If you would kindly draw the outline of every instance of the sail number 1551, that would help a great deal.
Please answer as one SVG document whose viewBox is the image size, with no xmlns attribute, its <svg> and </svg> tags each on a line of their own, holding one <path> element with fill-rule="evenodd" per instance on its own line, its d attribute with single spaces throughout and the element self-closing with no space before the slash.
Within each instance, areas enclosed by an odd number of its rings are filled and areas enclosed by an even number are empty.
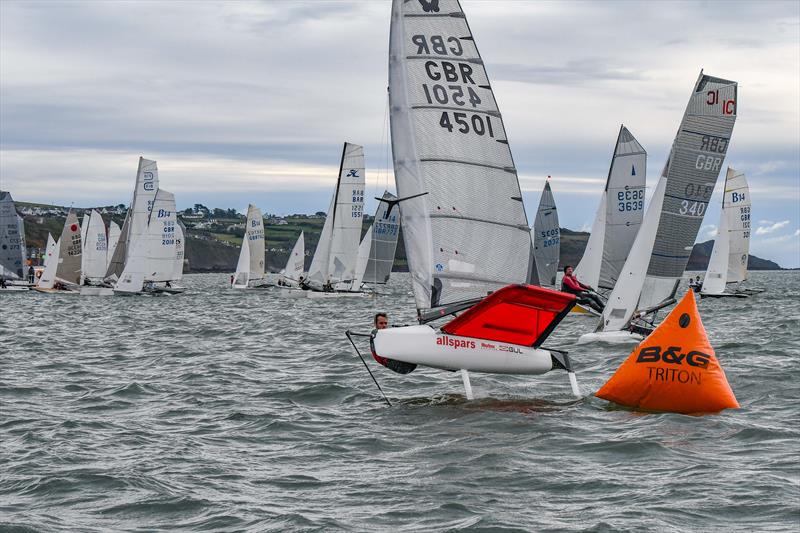
<svg viewBox="0 0 800 533">
<path fill-rule="evenodd" d="M 490 116 L 483 117 L 482 115 L 457 112 L 452 113 L 452 119 L 450 118 L 451 113 L 445 111 L 441 114 L 439 125 L 452 133 L 456 128 L 460 133 L 467 134 L 471 131 L 480 136 L 487 134 L 494 139 L 493 127 Z"/>
</svg>

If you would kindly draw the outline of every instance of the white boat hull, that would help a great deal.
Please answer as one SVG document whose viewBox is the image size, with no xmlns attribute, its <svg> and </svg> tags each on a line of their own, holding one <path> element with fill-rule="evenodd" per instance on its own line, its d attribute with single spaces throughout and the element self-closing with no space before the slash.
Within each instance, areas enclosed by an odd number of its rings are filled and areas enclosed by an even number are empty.
<svg viewBox="0 0 800 533">
<path fill-rule="evenodd" d="M 545 373 L 553 369 L 553 360 L 549 351 L 531 347 L 445 334 L 426 325 L 416 325 L 388 329 L 377 331 L 372 341 L 373 349 L 378 356 L 408 363 L 446 370 L 464 370 L 483 373 L 537 375 Z"/>
<path fill-rule="evenodd" d="M 7 292 L 25 292 L 29 291 L 29 286 L 9 285 L 8 286 L 4 288 L 0 288 L 0 293 Z"/>
<path fill-rule="evenodd" d="M 320 299 L 356 297 L 363 297 L 368 293 L 362 292 L 349 292 L 345 291 L 331 292 L 324 292 L 308 290 L 288 288 L 281 288 L 278 294 L 282 297 L 292 299 Z"/>
<path fill-rule="evenodd" d="M 85 296 L 113 296 L 114 292 L 113 288 L 107 287 L 81 286 L 80 291 L 80 295 Z"/>
<path fill-rule="evenodd" d="M 638 344 L 645 338 L 641 335 L 627 331 L 608 331 L 606 332 L 593 332 L 582 335 L 578 340 L 577 344 L 587 344 L 597 342 L 611 344 Z"/>
</svg>

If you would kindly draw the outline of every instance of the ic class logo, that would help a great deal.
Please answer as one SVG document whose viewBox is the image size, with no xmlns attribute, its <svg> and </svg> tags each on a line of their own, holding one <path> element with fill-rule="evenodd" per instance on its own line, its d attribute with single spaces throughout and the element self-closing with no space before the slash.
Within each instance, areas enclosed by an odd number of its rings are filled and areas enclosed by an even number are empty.
<svg viewBox="0 0 800 533">
<path fill-rule="evenodd" d="M 143 172 L 143 190 L 150 191 L 154 190 L 154 174 L 151 172 Z"/>
<path fill-rule="evenodd" d="M 357 169 L 350 169 L 346 177 L 359 177 L 357 171 Z"/>
</svg>

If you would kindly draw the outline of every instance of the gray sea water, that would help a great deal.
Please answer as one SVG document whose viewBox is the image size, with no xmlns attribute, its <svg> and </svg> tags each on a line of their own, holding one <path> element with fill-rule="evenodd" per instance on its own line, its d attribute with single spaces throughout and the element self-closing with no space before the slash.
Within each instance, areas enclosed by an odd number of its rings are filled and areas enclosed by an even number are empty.
<svg viewBox="0 0 800 533">
<path fill-rule="evenodd" d="M 369 330 L 373 312 L 387 310 L 394 324 L 411 323 L 415 315 L 407 274 L 395 275 L 384 297 L 333 301 L 282 300 L 269 291 L 231 291 L 224 275 L 186 275 L 187 293 L 176 297 L 100 298 L 30 294 L 0 295 L 0 528 L 4 531 L 367 531 L 561 531 L 800 531 L 800 340 L 800 272 L 753 273 L 751 282 L 770 291 L 748 299 L 702 300 L 699 312 L 742 409 L 704 417 L 633 413 L 592 397 L 632 348 L 574 344 L 579 335 L 593 328 L 593 319 L 570 316 L 545 345 L 569 349 L 585 398 L 575 401 L 563 371 L 534 377 L 471 375 L 477 400 L 465 401 L 459 374 L 422 369 L 401 377 L 370 361 L 374 373 L 395 406 L 388 408 L 343 335 L 346 328 Z"/>
</svg>

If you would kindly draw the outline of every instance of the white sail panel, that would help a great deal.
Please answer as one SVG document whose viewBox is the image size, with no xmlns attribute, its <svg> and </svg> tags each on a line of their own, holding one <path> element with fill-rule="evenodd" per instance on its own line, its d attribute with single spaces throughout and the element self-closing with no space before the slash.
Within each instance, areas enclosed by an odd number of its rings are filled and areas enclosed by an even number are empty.
<svg viewBox="0 0 800 533">
<path fill-rule="evenodd" d="M 98 211 L 92 210 L 86 225 L 86 229 L 83 233 L 86 239 L 83 249 L 82 270 L 82 278 L 97 281 L 101 281 L 106 271 L 107 250 L 108 246 L 105 225 L 101 215 Z"/>
<path fill-rule="evenodd" d="M 386 284 L 390 277 L 395 257 L 400 227 L 400 213 L 398 209 L 394 208 L 390 210 L 390 202 L 379 202 L 372 228 L 372 241 L 369 258 L 363 280 L 367 283 L 378 284 Z M 385 190 L 382 198 L 386 200 L 396 200 L 396 196 Z"/>
<path fill-rule="evenodd" d="M 158 189 L 153 201 L 146 235 L 147 249 L 147 269 L 145 273 L 145 281 L 161 282 L 172 280 L 172 276 L 176 254 L 175 230 L 177 222 L 175 199 L 173 194 L 162 189 Z"/>
<path fill-rule="evenodd" d="M 737 83 L 706 75 L 701 72 L 696 83 L 674 142 L 663 174 L 667 179 L 664 203 L 644 286 L 640 299 L 640 309 L 656 306 L 674 295 L 687 263 L 726 155 L 737 113 Z"/>
<path fill-rule="evenodd" d="M 60 256 L 60 247 L 58 242 L 52 239 L 52 235 L 48 234 L 47 250 L 45 260 L 45 267 L 36 285 L 41 288 L 52 289 L 56 280 L 55 276 L 59 262 Z"/>
<path fill-rule="evenodd" d="M 599 204 L 584 253 L 580 261 L 574 270 L 575 276 L 583 283 L 595 288 L 599 287 L 600 274 L 603 263 L 603 248 L 605 241 L 606 226 L 607 204 L 608 193 L 604 190 Z"/>
<path fill-rule="evenodd" d="M 540 200 L 534 225 L 534 252 L 539 282 L 543 285 L 555 286 L 560 254 L 560 230 L 557 210 L 549 181 L 546 181 Z"/>
<path fill-rule="evenodd" d="M 20 218 L 17 214 L 15 204 L 10 193 L 6 191 L 0 191 L 0 274 L 7 278 L 14 279 L 20 279 L 24 277 L 25 257 L 24 224 L 20 224 Z"/>
<path fill-rule="evenodd" d="M 744 173 L 738 173 L 733 169 L 729 167 L 727 171 L 725 191 L 723 201 L 723 209 L 727 216 L 728 231 L 730 232 L 729 257 L 727 273 L 727 283 L 737 283 L 745 281 L 748 277 L 748 260 L 749 254 L 751 203 L 748 184 Z"/>
<path fill-rule="evenodd" d="M 249 284 L 250 268 L 250 244 L 248 239 L 244 238 L 242 244 L 239 257 L 237 263 L 236 271 L 234 275 L 233 285 L 236 286 L 245 287 Z"/>
<path fill-rule="evenodd" d="M 59 242 L 59 259 L 55 274 L 55 278 L 70 284 L 79 285 L 81 274 L 82 253 L 81 230 L 76 214 L 70 210 L 66 219 Z"/>
<path fill-rule="evenodd" d="M 373 226 L 370 226 L 364 236 L 359 246 L 358 250 L 357 259 L 354 272 L 354 278 L 351 287 L 351 291 L 359 291 L 363 282 L 364 276 L 369 260 L 371 247 L 373 239 Z"/>
<path fill-rule="evenodd" d="M 290 254 L 285 267 L 282 272 L 283 281 L 289 281 L 298 282 L 303 275 L 304 267 L 305 246 L 304 245 L 304 232 L 301 232 Z"/>
<path fill-rule="evenodd" d="M 127 248 L 131 248 L 133 243 L 141 236 L 146 234 L 150 219 L 150 215 L 159 186 L 157 162 L 140 157 L 133 198 L 130 210 L 130 222 L 127 237 Z"/>
<path fill-rule="evenodd" d="M 344 143 L 339 176 L 334 194 L 309 272 L 309 280 L 320 284 L 353 281 L 363 219 L 363 211 L 365 180 L 364 147 L 349 143 Z"/>
<path fill-rule="evenodd" d="M 125 267 L 128 254 L 128 238 L 130 226 L 131 214 L 130 208 L 126 214 L 124 221 L 109 261 L 106 273 L 106 278 L 110 280 L 119 279 Z"/>
<path fill-rule="evenodd" d="M 390 110 L 394 168 L 402 218 L 403 230 L 416 304 L 420 312 L 436 307 L 478 298 L 509 283 L 526 282 L 533 276 L 532 242 L 515 169 L 502 120 L 481 59 L 461 7 L 456 0 L 442 0 L 436 3 L 394 0 L 393 4 L 389 60 Z"/>
<path fill-rule="evenodd" d="M 721 294 L 725 291 L 728 266 L 730 242 L 730 234 L 728 224 L 728 218 L 723 207 L 720 213 L 720 219 L 711 254 L 702 287 L 702 292 L 708 294 Z"/>
<path fill-rule="evenodd" d="M 174 281 L 181 280 L 183 275 L 185 251 L 185 228 L 182 222 L 178 220 L 175 227 L 175 259 L 174 266 L 171 278 Z"/>
<path fill-rule="evenodd" d="M 111 220 L 109 224 L 108 231 L 108 237 L 107 254 L 106 265 L 107 263 L 106 272 L 111 263 L 117 246 L 120 239 L 121 231 L 120 226 Z"/>
<path fill-rule="evenodd" d="M 653 197 L 647 209 L 641 226 L 635 238 L 628 257 L 623 266 L 618 280 L 610 294 L 597 329 L 605 331 L 619 331 L 627 326 L 637 308 L 640 296 L 645 282 L 647 265 L 648 265 L 656 236 L 663 206 L 667 179 L 663 175 L 659 180 Z"/>
<path fill-rule="evenodd" d="M 245 237 L 249 242 L 249 281 L 264 279 L 265 270 L 265 236 L 262 213 L 260 209 L 254 205 L 250 204 L 247 211 Z"/>
</svg>

